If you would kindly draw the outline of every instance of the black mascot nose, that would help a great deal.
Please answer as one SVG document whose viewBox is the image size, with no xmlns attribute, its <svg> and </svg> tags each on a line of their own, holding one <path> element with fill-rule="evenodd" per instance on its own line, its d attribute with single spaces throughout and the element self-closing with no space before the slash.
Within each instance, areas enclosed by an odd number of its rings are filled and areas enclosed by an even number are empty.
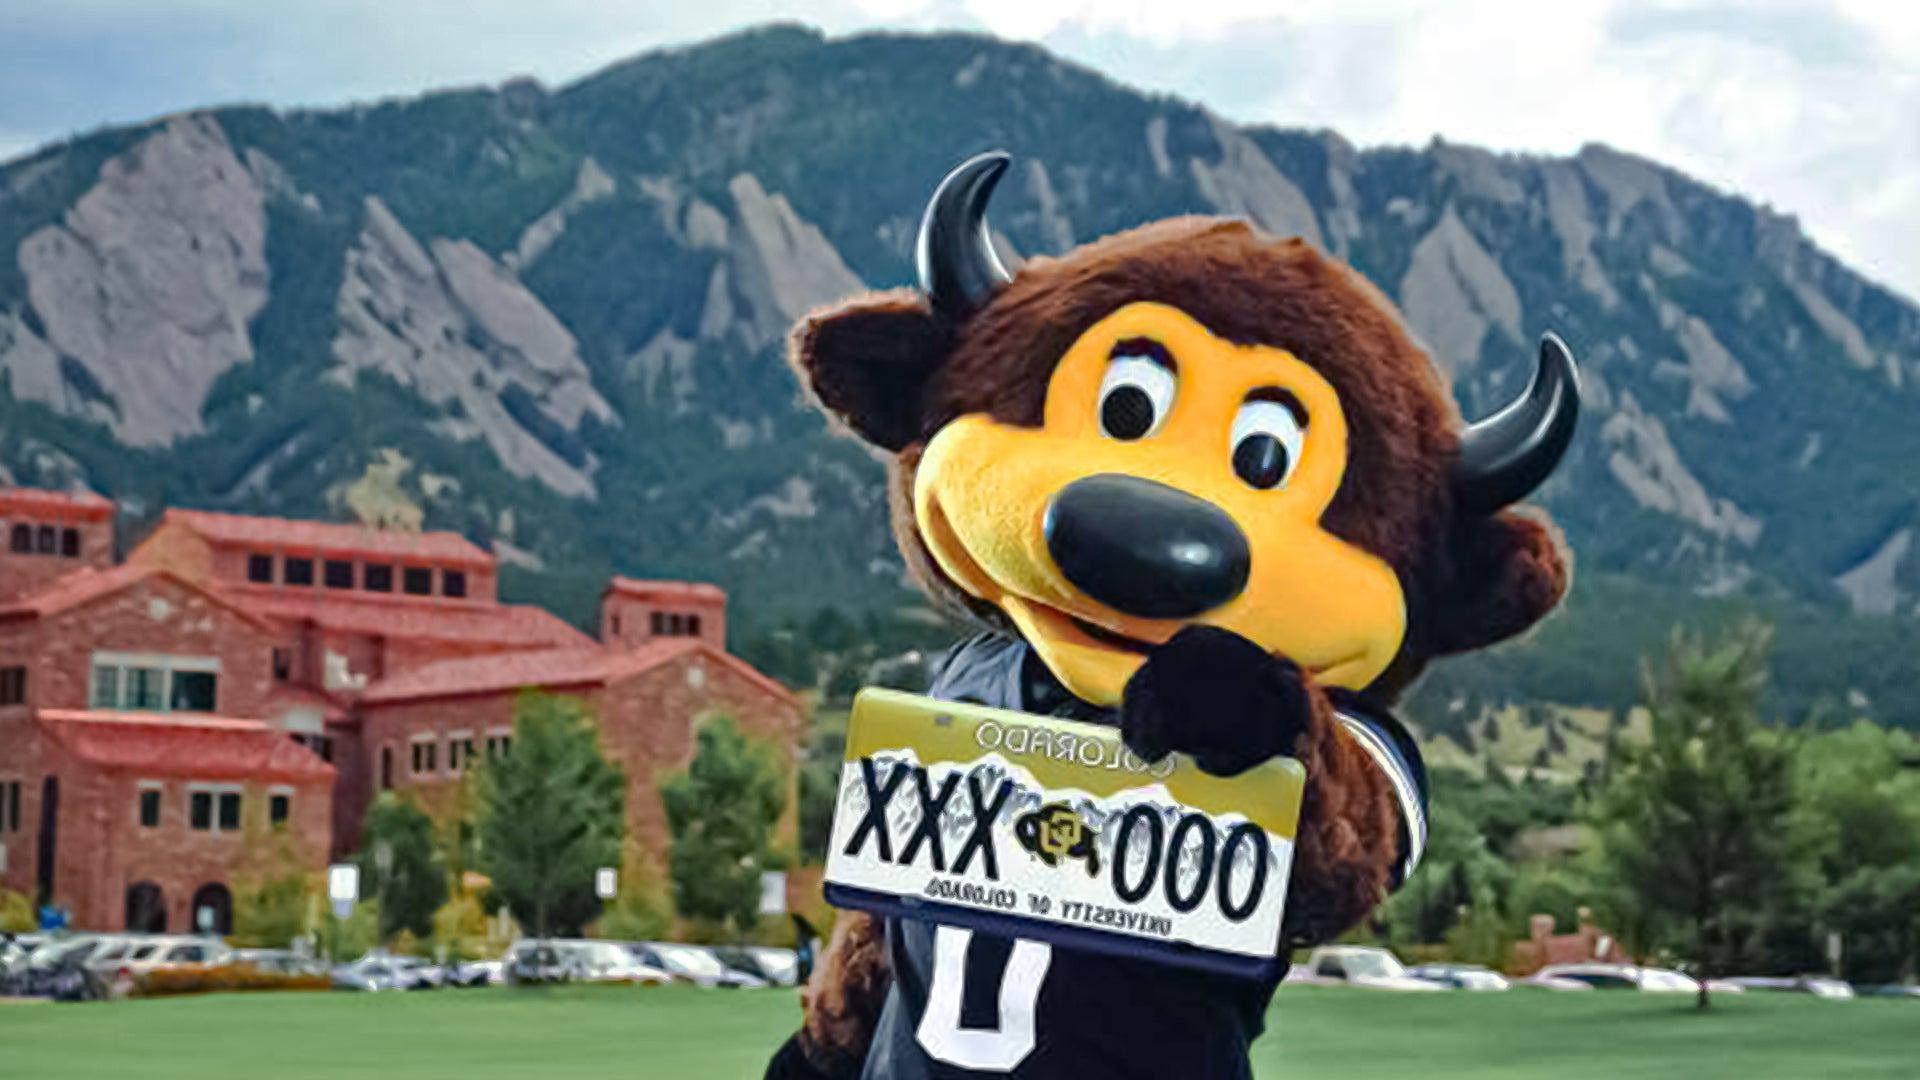
<svg viewBox="0 0 1920 1080">
<path fill-rule="evenodd" d="M 1192 617 L 1221 605 L 1242 593 L 1250 572 L 1250 552 L 1246 538 L 1230 516 L 1211 503 L 1167 485 L 1129 475 L 1103 474 L 1075 480 L 1055 495 L 1047 508 L 1043 528 L 1049 552 L 1066 579 L 1092 598 L 1125 614 L 1146 618 Z"/>
</svg>

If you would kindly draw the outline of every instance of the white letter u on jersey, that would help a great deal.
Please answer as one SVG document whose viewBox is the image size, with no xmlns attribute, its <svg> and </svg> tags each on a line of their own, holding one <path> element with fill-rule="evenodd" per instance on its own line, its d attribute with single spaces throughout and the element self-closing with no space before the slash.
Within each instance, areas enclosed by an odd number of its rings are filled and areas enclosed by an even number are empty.
<svg viewBox="0 0 1920 1080">
<path fill-rule="evenodd" d="M 967 950 L 972 938 L 972 930 L 937 924 L 933 976 L 927 1003 L 917 1030 L 917 1040 L 930 1056 L 948 1064 L 979 1071 L 1011 1072 L 1035 1047 L 1035 1018 L 1037 998 L 1051 962 L 1051 947 L 1045 943 L 1023 939 L 1014 940 L 1001 980 L 998 997 L 999 1027 L 990 1029 L 960 1028 Z"/>
</svg>

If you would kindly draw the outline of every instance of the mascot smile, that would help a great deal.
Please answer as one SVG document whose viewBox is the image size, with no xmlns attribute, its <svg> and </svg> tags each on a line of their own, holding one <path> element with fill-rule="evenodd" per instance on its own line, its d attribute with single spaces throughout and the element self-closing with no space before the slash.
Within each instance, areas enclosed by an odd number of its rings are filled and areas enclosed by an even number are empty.
<svg viewBox="0 0 1920 1080">
<path fill-rule="evenodd" d="M 996 152 L 971 159 L 945 178 L 925 210 L 916 251 L 919 288 L 866 296 L 808 318 L 794 333 L 792 361 L 818 405 L 887 458 L 896 535 L 911 572 L 933 598 L 985 627 L 942 661 L 931 696 L 1117 725 L 1128 748 L 1150 762 L 1181 751 L 1209 772 L 1232 776 L 1279 754 L 1300 759 L 1307 773 L 1282 949 L 1328 941 L 1359 921 L 1414 869 L 1425 840 L 1425 778 L 1416 747 L 1389 709 L 1433 657 L 1481 648 L 1523 632 L 1555 608 L 1569 587 L 1569 557 L 1545 518 L 1510 508 L 1546 479 L 1570 443 L 1578 412 L 1577 373 L 1565 345 L 1545 335 L 1528 388 L 1491 419 L 1463 425 L 1435 368 L 1372 285 L 1298 239 L 1273 240 L 1236 221 L 1189 216 L 1152 223 L 1008 273 L 990 247 L 985 205 L 1009 158 Z M 806 1024 L 773 1061 L 770 1077 L 1243 1077 L 1274 986 L 907 920 L 844 912 L 806 998 Z"/>
</svg>

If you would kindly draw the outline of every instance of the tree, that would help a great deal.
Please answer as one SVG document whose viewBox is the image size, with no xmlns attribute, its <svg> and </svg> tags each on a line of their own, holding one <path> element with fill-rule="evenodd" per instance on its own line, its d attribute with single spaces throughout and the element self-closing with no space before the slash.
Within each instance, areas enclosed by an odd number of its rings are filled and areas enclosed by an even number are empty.
<svg viewBox="0 0 1920 1080">
<path fill-rule="evenodd" d="M 742 937 L 757 924 L 761 874 L 780 865 L 771 845 L 772 830 L 786 803 L 783 771 L 768 748 L 750 743 L 730 717 L 712 717 L 698 731 L 696 753 L 687 771 L 670 779 L 662 790 L 673 843 L 669 865 L 677 910 L 684 916 L 732 925 Z"/>
<path fill-rule="evenodd" d="M 1751 623 L 1710 644 L 1678 634 L 1662 669 L 1644 673 L 1644 702 L 1650 714 L 1650 739 L 1642 746 L 1622 746 L 1610 781 L 1595 800 L 1594 823 L 1602 839 L 1602 875 L 1628 923 L 1644 930 L 1649 940 L 1693 958 L 1701 974 L 1700 1008 L 1708 1007 L 1707 977 L 1723 973 L 1753 951 L 1791 886 L 1790 816 L 1793 804 L 1791 743 L 1782 733 L 1758 728 L 1757 705 L 1766 683 L 1769 630 Z"/>
<path fill-rule="evenodd" d="M 360 868 L 362 897 L 378 900 L 380 909 L 379 936 L 385 942 L 404 930 L 418 939 L 432 934 L 434 914 L 448 896 L 447 872 L 434 843 L 434 827 L 431 819 L 422 809 L 386 791 L 371 806 L 364 824 L 361 849 L 356 859 Z"/>
<path fill-rule="evenodd" d="M 599 914 L 600 904 L 593 889 L 596 869 L 619 864 L 625 825 L 625 775 L 600 752 L 596 719 L 580 699 L 529 691 L 517 700 L 511 754 L 481 767 L 476 785 L 478 858 L 491 879 L 494 898 L 505 903 L 519 920 L 539 937 L 576 932 Z"/>
<path fill-rule="evenodd" d="M 1796 787 L 1799 797 L 1797 834 L 1804 839 L 1818 868 L 1818 883 L 1810 893 L 1808 938 L 1824 938 L 1822 931 L 1842 934 L 1844 956 L 1839 974 L 1854 980 L 1880 982 L 1910 979 L 1920 965 L 1920 772 L 1909 764 L 1920 760 L 1920 744 L 1909 735 L 1862 723 L 1808 738 L 1796 760 Z"/>
<path fill-rule="evenodd" d="M 236 879 L 234 883 L 234 901 L 232 943 L 243 946 L 281 948 L 308 932 L 315 893 L 308 875 L 295 872 L 262 879 Z"/>
</svg>

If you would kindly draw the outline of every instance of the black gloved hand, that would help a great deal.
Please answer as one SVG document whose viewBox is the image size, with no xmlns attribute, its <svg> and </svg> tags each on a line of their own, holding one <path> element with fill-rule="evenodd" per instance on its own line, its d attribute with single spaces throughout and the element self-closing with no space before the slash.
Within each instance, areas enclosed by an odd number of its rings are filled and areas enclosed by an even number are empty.
<svg viewBox="0 0 1920 1080">
<path fill-rule="evenodd" d="M 1204 771 L 1221 776 L 1234 776 L 1274 756 L 1291 756 L 1311 719 L 1312 703 L 1302 671 L 1291 661 L 1271 655 L 1255 642 L 1223 628 L 1189 625 L 1152 650 L 1124 689 L 1121 707 L 1121 732 L 1126 747 L 1146 761 L 1155 761 L 1174 751 L 1189 754 Z"/>
</svg>

